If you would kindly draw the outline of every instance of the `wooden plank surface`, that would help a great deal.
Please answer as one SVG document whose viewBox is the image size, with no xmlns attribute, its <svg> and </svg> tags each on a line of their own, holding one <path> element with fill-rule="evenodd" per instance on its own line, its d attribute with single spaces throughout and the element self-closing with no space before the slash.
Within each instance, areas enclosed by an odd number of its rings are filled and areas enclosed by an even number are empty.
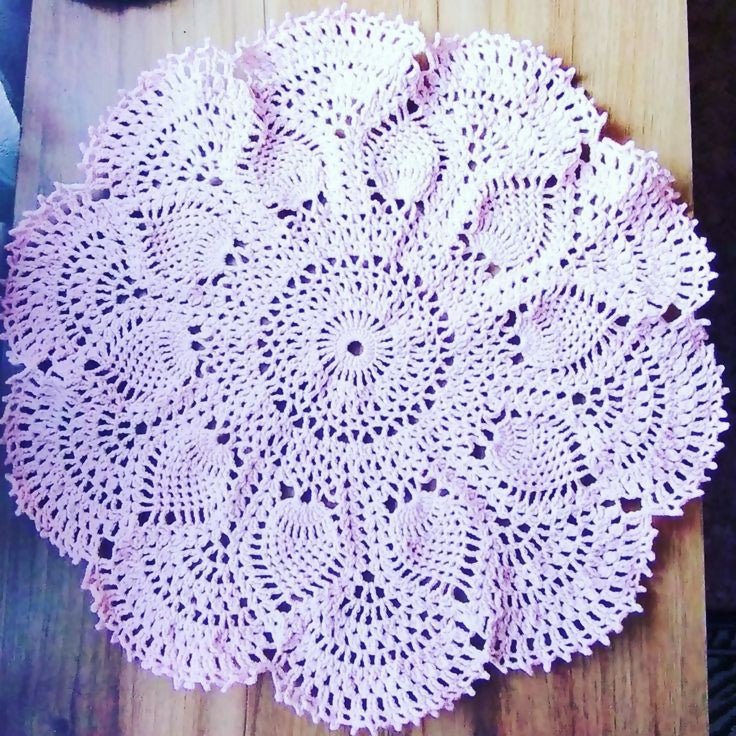
<svg viewBox="0 0 736 736">
<path fill-rule="evenodd" d="M 226 693 L 174 692 L 168 682 L 127 663 L 103 633 L 94 631 L 88 596 L 79 590 L 81 573 L 36 536 L 29 520 L 13 518 L 10 501 L 0 493 L 0 733 L 19 736 L 313 736 L 327 733 L 274 702 L 268 676 L 251 688 L 237 687 Z M 700 504 L 690 504 L 683 519 L 660 524 L 655 575 L 644 603 L 646 614 L 629 619 L 610 649 L 556 668 L 551 675 L 514 675 L 483 684 L 475 697 L 463 699 L 455 711 L 404 732 L 416 736 L 535 736 L 540 733 L 570 736 L 704 736 L 706 730 L 702 546 Z M 33 206 L 37 192 L 48 192 L 54 180 L 77 181 L 78 143 L 86 138 L 86 129 L 116 97 L 116 89 L 133 85 L 140 70 L 152 66 L 160 56 L 208 37 L 226 47 L 242 36 L 251 37 L 266 20 L 323 6 L 308 0 L 171 0 L 114 12 L 115 3 L 72 0 L 34 0 L 16 213 Z M 580 81 L 610 113 L 615 136 L 631 136 L 642 146 L 658 150 L 686 198 L 691 194 L 691 173 L 686 13 L 685 0 L 364 0 L 353 5 L 419 19 L 425 32 L 464 33 L 483 27 L 531 39 L 578 68 Z"/>
</svg>

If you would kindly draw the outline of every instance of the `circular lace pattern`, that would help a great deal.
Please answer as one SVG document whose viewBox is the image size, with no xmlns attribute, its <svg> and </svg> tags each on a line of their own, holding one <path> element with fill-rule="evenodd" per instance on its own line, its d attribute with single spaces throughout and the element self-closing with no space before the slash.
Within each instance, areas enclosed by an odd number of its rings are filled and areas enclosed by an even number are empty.
<svg viewBox="0 0 736 736">
<path fill-rule="evenodd" d="M 601 136 L 604 117 L 572 82 L 573 72 L 529 44 L 485 33 L 428 44 L 415 25 L 343 10 L 291 20 L 231 54 L 208 46 L 166 59 L 116 105 L 93 131 L 83 158 L 84 183 L 58 188 L 15 228 L 2 316 L 11 360 L 23 368 L 12 378 L 3 421 L 12 488 L 18 506 L 62 552 L 87 565 L 85 580 L 101 623 L 130 656 L 181 686 L 226 687 L 271 672 L 278 699 L 333 727 L 398 727 L 451 706 L 491 670 L 545 668 L 607 641 L 634 610 L 653 559 L 653 515 L 678 515 L 707 478 L 724 424 L 720 373 L 696 310 L 709 298 L 710 255 L 653 155 Z"/>
</svg>

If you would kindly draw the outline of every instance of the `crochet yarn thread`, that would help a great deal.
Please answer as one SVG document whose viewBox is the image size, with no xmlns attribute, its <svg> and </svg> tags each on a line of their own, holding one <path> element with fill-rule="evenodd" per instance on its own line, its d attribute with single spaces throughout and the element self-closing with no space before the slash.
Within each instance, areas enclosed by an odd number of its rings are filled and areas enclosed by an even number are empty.
<svg viewBox="0 0 736 736">
<path fill-rule="evenodd" d="M 87 566 L 84 580 L 100 622 L 131 658 L 182 687 L 226 688 L 270 672 L 278 700 L 331 727 L 401 727 L 448 707 L 492 671 L 545 669 L 608 640 L 634 611 L 653 562 L 654 515 L 680 515 L 685 502 L 700 495 L 724 428 L 721 374 L 706 336 L 707 322 L 693 315 L 710 297 L 710 254 L 654 155 L 603 137 L 604 116 L 572 81 L 573 72 L 532 45 L 485 32 L 428 43 L 415 25 L 343 9 L 288 20 L 232 54 L 207 45 L 164 60 L 106 113 L 83 150 L 82 184 L 60 185 L 14 229 L 2 315 L 9 358 L 22 369 L 12 377 L 3 419 L 9 476 L 17 506 L 62 553 Z"/>
</svg>

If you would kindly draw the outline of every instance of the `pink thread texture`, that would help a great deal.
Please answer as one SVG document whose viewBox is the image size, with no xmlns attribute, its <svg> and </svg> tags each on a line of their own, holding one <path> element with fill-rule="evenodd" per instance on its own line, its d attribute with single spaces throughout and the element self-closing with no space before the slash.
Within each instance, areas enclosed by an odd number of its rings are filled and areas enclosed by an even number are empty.
<svg viewBox="0 0 736 736">
<path fill-rule="evenodd" d="M 226 688 L 270 672 L 278 700 L 331 727 L 399 727 L 448 708 L 493 671 L 533 670 L 607 643 L 638 604 L 653 559 L 654 515 L 680 515 L 685 502 L 700 495 L 724 428 L 721 374 L 697 310 L 710 297 L 710 254 L 654 155 L 601 136 L 605 120 L 562 64 L 532 45 L 489 33 L 427 42 L 415 24 L 341 10 L 292 19 L 229 54 L 209 45 L 167 58 L 109 110 L 84 147 L 81 184 L 60 185 L 14 228 L 3 308 L 4 335 L 19 372 L 12 377 L 3 420 L 9 475 L 17 506 L 62 553 L 86 564 L 85 582 L 100 622 L 131 658 L 182 687 Z"/>
</svg>

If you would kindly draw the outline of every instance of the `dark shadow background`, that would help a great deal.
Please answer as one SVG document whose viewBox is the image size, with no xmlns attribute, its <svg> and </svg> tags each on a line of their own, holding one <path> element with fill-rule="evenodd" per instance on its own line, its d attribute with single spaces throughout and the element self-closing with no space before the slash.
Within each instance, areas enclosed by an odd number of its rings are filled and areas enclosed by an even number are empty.
<svg viewBox="0 0 736 736">
<path fill-rule="evenodd" d="M 715 295 L 702 313 L 712 321 L 711 336 L 720 363 L 725 366 L 724 378 L 733 393 L 725 398 L 731 424 L 736 423 L 736 320 L 736 187 L 733 182 L 736 168 L 736 3 L 732 0 L 689 0 L 690 72 L 695 213 L 700 222 L 699 232 L 708 238 L 711 249 L 716 255 L 713 265 L 719 276 L 715 284 Z M 726 446 L 718 456 L 718 468 L 704 492 L 704 540 L 705 546 L 710 732 L 712 736 L 734 736 L 736 732 L 736 494 L 732 491 L 736 474 L 736 427 L 732 427 L 722 438 Z"/>
<path fill-rule="evenodd" d="M 20 120 L 22 110 L 25 68 L 28 40 L 28 28 L 31 0 L 0 0 L 0 84 L 4 89 L 16 117 Z M 0 183 L 0 223 L 11 223 L 13 215 L 14 192 L 12 188 Z M 0 229 L 0 241 L 3 237 L 3 231 Z"/>
<path fill-rule="evenodd" d="M 720 274 L 715 283 L 715 295 L 702 314 L 712 321 L 711 338 L 715 345 L 719 362 L 725 366 L 724 380 L 733 392 L 725 399 L 732 425 L 736 419 L 736 221 L 736 63 L 736 3 L 732 0 L 689 0 L 691 98 L 695 213 L 700 222 L 699 232 L 709 239 L 710 248 L 717 254 L 712 266 Z M 736 495 L 732 484 L 736 474 L 736 428 L 732 427 L 722 438 L 726 446 L 717 459 L 719 467 L 704 493 L 704 516 L 707 604 L 711 611 L 736 611 Z"/>
<path fill-rule="evenodd" d="M 169 1 L 167 0 L 73 0 L 79 2 L 94 8 L 111 12 L 118 12 L 128 7 L 150 7 L 156 4 Z"/>
</svg>

